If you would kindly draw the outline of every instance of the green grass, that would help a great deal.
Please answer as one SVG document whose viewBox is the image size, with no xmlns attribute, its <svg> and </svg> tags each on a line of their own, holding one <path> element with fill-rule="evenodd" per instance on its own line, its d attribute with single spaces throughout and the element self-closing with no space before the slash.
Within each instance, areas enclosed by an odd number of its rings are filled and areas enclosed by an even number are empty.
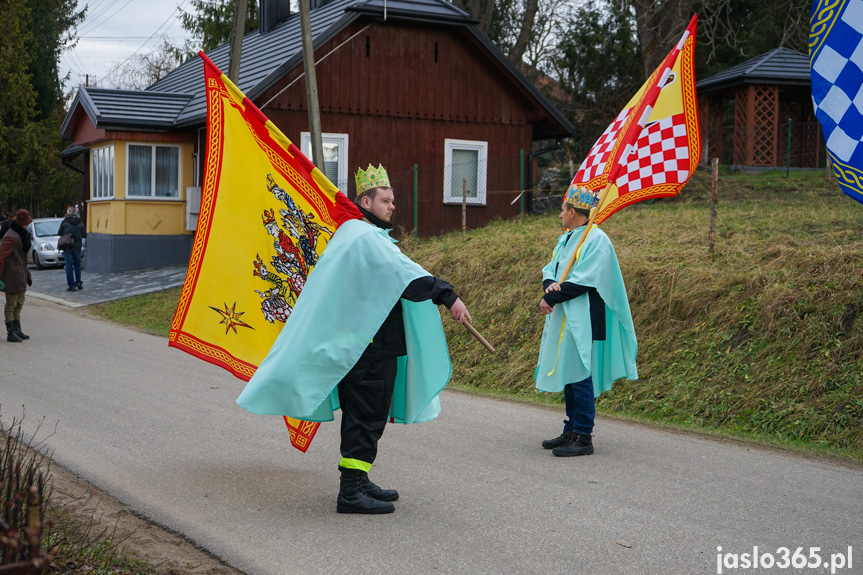
<svg viewBox="0 0 863 575">
<path fill-rule="evenodd" d="M 103 575 L 149 575 L 156 572 L 155 568 L 137 557 L 135 552 L 121 546 L 122 542 L 116 541 L 108 531 L 95 529 L 93 522 L 66 510 L 52 507 L 49 500 L 49 506 L 46 512 L 46 521 L 50 526 L 45 543 L 45 548 L 57 550 L 48 573 Z"/>
<path fill-rule="evenodd" d="M 721 175 L 714 252 L 708 252 L 710 174 L 699 172 L 676 199 L 639 204 L 621 211 L 602 225 L 616 247 L 627 288 L 639 343 L 638 381 L 620 381 L 597 401 L 601 413 L 863 461 L 863 321 L 858 317 L 863 311 L 863 207 L 845 196 L 819 172 L 794 172 L 787 179 L 783 172 Z M 556 213 L 495 222 L 462 238 L 459 232 L 428 240 L 404 239 L 399 246 L 432 273 L 452 282 L 471 310 L 475 326 L 498 350 L 489 355 L 468 333 L 443 316 L 454 366 L 453 388 L 533 401 L 560 403 L 560 397 L 535 392 L 532 381 L 544 319 L 537 305 L 541 296 L 540 268 L 547 262 L 560 228 Z M 99 306 L 97 314 L 166 335 L 179 292 L 172 290 L 156 296 L 141 296 L 140 302 L 158 300 L 153 307 L 122 302 Z"/>
<path fill-rule="evenodd" d="M 154 293 L 135 296 L 103 304 L 92 306 L 90 309 L 93 314 L 103 319 L 139 328 L 155 334 L 167 337 L 170 331 L 170 324 L 177 306 L 179 299 L 181 288 L 178 287 Z"/>
</svg>

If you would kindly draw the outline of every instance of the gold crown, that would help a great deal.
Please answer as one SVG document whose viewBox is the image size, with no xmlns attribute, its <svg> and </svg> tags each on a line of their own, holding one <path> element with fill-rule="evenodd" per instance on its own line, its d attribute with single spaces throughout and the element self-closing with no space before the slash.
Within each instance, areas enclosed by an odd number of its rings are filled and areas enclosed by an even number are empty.
<svg viewBox="0 0 863 575">
<path fill-rule="evenodd" d="M 378 168 L 374 168 L 370 163 L 368 167 L 365 171 L 360 167 L 355 176 L 356 187 L 358 196 L 371 189 L 379 187 L 391 187 L 391 185 L 386 170 L 379 164 Z"/>
<path fill-rule="evenodd" d="M 564 202 L 571 204 L 577 209 L 590 210 L 594 208 L 597 204 L 598 198 L 597 192 L 572 184 L 567 191 L 564 197 Z"/>
</svg>

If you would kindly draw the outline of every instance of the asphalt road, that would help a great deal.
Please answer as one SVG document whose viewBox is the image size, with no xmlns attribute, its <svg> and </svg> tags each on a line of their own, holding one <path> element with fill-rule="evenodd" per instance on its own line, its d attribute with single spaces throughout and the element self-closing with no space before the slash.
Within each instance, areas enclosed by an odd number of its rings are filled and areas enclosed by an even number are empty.
<svg viewBox="0 0 863 575">
<path fill-rule="evenodd" d="M 352 573 L 699 574 L 722 573 L 830 573 L 823 563 L 846 561 L 836 573 L 863 573 L 863 468 L 599 418 L 595 438 L 595 456 L 556 459 L 538 445 L 541 440 L 558 434 L 563 411 L 445 392 L 441 417 L 427 424 L 387 426 L 371 478 L 379 484 L 401 491 L 394 515 L 345 517 L 334 510 L 338 483 L 338 421 L 323 425 L 306 455 L 291 448 L 281 419 L 248 414 L 234 403 L 244 384 L 224 371 L 167 346 L 165 339 L 82 317 L 45 301 L 29 300 L 21 322 L 33 339 L 17 345 L 0 341 L 0 414 L 5 425 L 26 410 L 24 429 L 44 440 L 55 460 L 154 521 L 179 532 L 237 568 L 251 574 Z M 820 563 L 818 568 L 732 569 L 757 546 L 761 566 L 768 552 L 782 566 L 782 547 L 801 550 L 808 564 Z"/>
</svg>

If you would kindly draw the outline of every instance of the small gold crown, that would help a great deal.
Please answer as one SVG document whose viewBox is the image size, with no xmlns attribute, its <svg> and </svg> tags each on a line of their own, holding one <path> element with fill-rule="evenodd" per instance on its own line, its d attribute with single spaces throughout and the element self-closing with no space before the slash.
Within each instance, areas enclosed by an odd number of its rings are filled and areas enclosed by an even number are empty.
<svg viewBox="0 0 863 575">
<path fill-rule="evenodd" d="M 355 176 L 356 187 L 358 196 L 371 189 L 379 187 L 391 187 L 391 185 L 386 170 L 379 164 L 378 168 L 374 168 L 370 163 L 368 167 L 365 171 L 360 167 Z"/>
<path fill-rule="evenodd" d="M 564 197 L 564 202 L 572 204 L 577 209 L 590 210 L 596 207 L 598 199 L 597 192 L 572 184 L 567 191 Z"/>
</svg>

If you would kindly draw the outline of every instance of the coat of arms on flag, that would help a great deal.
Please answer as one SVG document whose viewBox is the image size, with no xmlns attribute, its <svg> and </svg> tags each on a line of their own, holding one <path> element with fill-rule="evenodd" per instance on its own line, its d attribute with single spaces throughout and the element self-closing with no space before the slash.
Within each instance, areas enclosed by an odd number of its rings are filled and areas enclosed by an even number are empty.
<svg viewBox="0 0 863 575">
<path fill-rule="evenodd" d="M 863 0 L 816 0 L 812 5 L 809 40 L 812 96 L 815 114 L 823 128 L 828 152 L 839 184 L 845 193 L 863 204 Z"/>
<path fill-rule="evenodd" d="M 207 93 L 207 148 L 200 214 L 188 270 L 169 337 L 169 344 L 223 368 L 248 382 L 274 343 L 325 246 L 341 222 L 362 217 L 358 209 L 238 90 L 202 52 Z M 319 424 L 285 418 L 294 446 L 305 451 Z"/>
<path fill-rule="evenodd" d="M 700 160 L 701 148 L 694 75 L 694 54 L 697 17 L 694 16 L 680 41 L 599 138 L 578 170 L 572 183 L 596 191 L 608 187 L 595 216 L 595 223 L 599 224 L 621 208 L 643 200 L 676 195 L 693 174 Z"/>
</svg>

